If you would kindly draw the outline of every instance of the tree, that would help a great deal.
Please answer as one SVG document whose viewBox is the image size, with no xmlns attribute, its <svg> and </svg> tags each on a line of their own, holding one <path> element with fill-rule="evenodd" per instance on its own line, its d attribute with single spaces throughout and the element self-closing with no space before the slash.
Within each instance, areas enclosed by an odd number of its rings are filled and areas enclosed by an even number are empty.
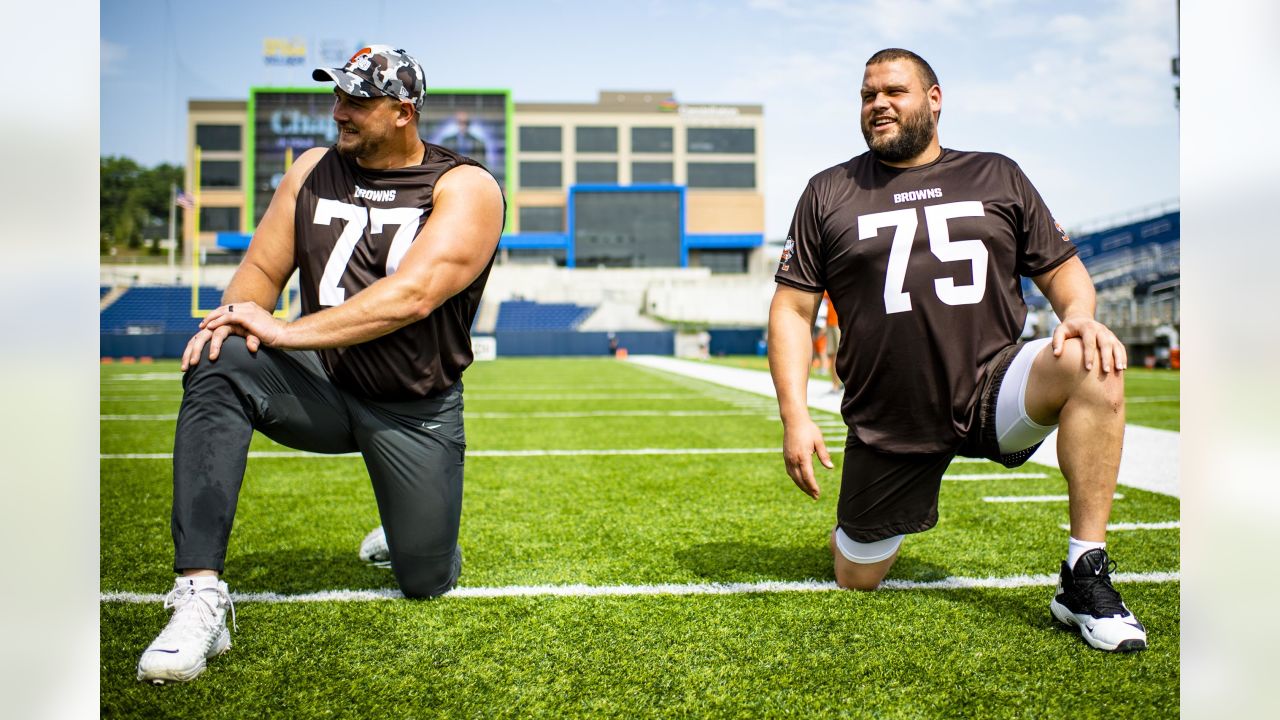
<svg viewBox="0 0 1280 720">
<path fill-rule="evenodd" d="M 183 180 L 183 167 L 164 163 L 146 169 L 128 157 L 107 156 L 100 159 L 100 250 L 105 253 L 116 247 L 141 248 L 145 240 L 151 240 L 150 252 L 159 253 L 159 240 L 168 235 L 168 218 L 172 184 L 180 186 Z"/>
</svg>

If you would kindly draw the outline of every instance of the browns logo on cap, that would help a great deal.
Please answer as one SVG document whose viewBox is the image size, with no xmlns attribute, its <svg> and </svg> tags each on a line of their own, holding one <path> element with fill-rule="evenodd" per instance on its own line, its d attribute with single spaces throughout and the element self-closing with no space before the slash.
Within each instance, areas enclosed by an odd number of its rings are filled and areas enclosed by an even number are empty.
<svg viewBox="0 0 1280 720">
<path fill-rule="evenodd" d="M 369 97 L 386 96 L 413 103 L 420 112 L 425 101 L 425 82 L 423 70 L 418 62 L 403 49 L 396 49 L 388 45 L 373 45 L 357 51 L 343 68 L 318 68 L 313 71 L 313 79 L 321 82 L 332 80 L 344 92 L 355 97 Z"/>
</svg>

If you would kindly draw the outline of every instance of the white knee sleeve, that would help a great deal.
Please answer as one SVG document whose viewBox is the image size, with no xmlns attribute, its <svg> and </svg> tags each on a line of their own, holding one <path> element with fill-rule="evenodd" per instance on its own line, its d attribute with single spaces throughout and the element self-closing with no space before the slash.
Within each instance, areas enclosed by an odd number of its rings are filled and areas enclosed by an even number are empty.
<svg viewBox="0 0 1280 720">
<path fill-rule="evenodd" d="M 861 543 L 853 540 L 838 526 L 835 531 L 836 547 L 844 558 L 851 562 L 859 564 L 870 564 L 882 561 L 892 556 L 898 549 L 905 535 L 898 535 L 870 543 Z"/>
<path fill-rule="evenodd" d="M 1026 390 L 1033 362 L 1042 349 L 1051 342 L 1051 338 L 1042 338 L 1028 343 L 1022 347 L 1009 365 L 999 388 L 996 405 L 996 430 L 1000 452 L 1004 454 L 1011 454 L 1031 447 L 1045 438 L 1055 429 L 1056 425 L 1045 426 L 1032 421 L 1027 414 L 1025 400 Z"/>
</svg>

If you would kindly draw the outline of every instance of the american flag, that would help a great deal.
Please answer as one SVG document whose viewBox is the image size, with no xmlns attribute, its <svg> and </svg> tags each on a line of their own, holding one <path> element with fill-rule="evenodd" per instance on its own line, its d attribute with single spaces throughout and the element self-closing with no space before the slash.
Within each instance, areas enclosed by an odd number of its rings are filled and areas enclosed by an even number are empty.
<svg viewBox="0 0 1280 720">
<path fill-rule="evenodd" d="M 176 205 L 185 209 L 190 210 L 194 209 L 195 204 L 193 196 L 182 191 L 179 191 L 176 195 L 174 201 Z"/>
</svg>

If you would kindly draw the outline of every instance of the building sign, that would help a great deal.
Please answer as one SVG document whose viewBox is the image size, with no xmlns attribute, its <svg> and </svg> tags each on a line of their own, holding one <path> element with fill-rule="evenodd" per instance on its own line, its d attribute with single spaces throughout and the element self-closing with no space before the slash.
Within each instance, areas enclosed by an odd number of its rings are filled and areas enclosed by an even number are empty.
<svg viewBox="0 0 1280 720">
<path fill-rule="evenodd" d="M 253 208 L 252 222 L 256 226 L 265 212 L 275 189 L 283 178 L 288 157 L 296 158 L 308 148 L 332 146 L 337 138 L 337 127 L 332 117 L 333 97 L 331 88 L 317 82 L 315 91 L 256 88 L 251 91 L 251 120 L 254 133 L 252 147 L 252 186 L 249 199 Z M 507 113 L 508 90 L 469 90 L 434 92 L 429 89 L 425 106 L 419 120 L 418 133 L 425 141 L 447 147 L 482 163 L 505 189 L 507 155 L 507 130 L 511 123 Z"/>
<path fill-rule="evenodd" d="M 263 55 L 265 64 L 272 66 L 289 66 L 305 64 L 307 53 L 305 41 L 300 38 L 265 38 L 263 44 Z"/>
</svg>

